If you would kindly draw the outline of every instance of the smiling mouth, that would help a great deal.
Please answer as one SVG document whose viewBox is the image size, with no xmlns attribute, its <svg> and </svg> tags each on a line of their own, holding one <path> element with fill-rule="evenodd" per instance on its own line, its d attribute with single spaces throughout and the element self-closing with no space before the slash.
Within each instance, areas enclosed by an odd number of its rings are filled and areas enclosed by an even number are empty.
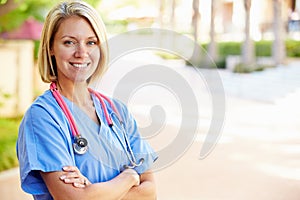
<svg viewBox="0 0 300 200">
<path fill-rule="evenodd" d="M 86 68 L 89 64 L 90 63 L 77 64 L 79 63 L 69 63 L 76 68 Z"/>
</svg>

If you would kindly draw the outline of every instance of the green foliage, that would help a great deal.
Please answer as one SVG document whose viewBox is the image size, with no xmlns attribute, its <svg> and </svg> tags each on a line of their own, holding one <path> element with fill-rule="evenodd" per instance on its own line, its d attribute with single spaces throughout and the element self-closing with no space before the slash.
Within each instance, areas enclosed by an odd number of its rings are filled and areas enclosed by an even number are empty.
<svg viewBox="0 0 300 200">
<path fill-rule="evenodd" d="M 241 43 L 237 42 L 223 42 L 218 44 L 219 54 L 222 57 L 226 57 L 229 55 L 240 55 L 241 53 Z M 257 41 L 259 42 L 255 42 L 255 53 L 257 57 L 268 57 L 272 56 L 272 47 L 273 41 Z M 292 40 L 288 40 L 285 42 L 286 46 L 287 57 L 300 57 L 300 41 Z"/>
<path fill-rule="evenodd" d="M 40 42 L 41 41 L 38 40 L 34 41 L 34 58 L 37 59 L 38 58 L 38 54 Z"/>
<path fill-rule="evenodd" d="M 238 42 L 222 42 L 218 44 L 219 55 L 222 57 L 226 57 L 229 55 L 240 55 L 241 53 L 241 48 L 242 43 Z M 256 56 L 271 56 L 272 45 L 272 41 L 259 41 L 254 43 Z"/>
<path fill-rule="evenodd" d="M 215 61 L 217 68 L 225 68 L 225 65 L 226 57 L 230 55 L 241 55 L 241 47 L 242 43 L 238 42 L 221 42 L 217 44 L 219 60 Z M 272 55 L 272 47 L 273 41 L 257 41 L 259 42 L 255 42 L 255 51 L 256 57 L 271 57 Z M 300 41 L 292 40 L 288 40 L 285 42 L 286 46 L 287 57 L 300 57 Z M 235 68 L 234 72 L 243 73 L 249 73 L 255 71 L 260 71 L 266 68 L 273 67 L 275 66 L 259 65 L 257 65 L 249 67 L 250 66 L 245 66 L 242 64 L 238 64 Z M 202 44 L 203 48 L 207 49 L 208 44 Z M 198 66 L 205 66 L 202 61 L 200 61 Z M 187 62 L 186 63 L 187 65 L 191 65 L 191 63 Z"/>
<path fill-rule="evenodd" d="M 154 53 L 162 58 L 167 60 L 180 59 L 180 57 L 172 53 L 171 53 L 164 51 L 158 51 Z"/>
<path fill-rule="evenodd" d="M 290 57 L 300 57 L 300 41 L 288 40 L 286 42 L 286 48 L 287 56 Z"/>
<path fill-rule="evenodd" d="M 10 94 L 3 92 L 1 88 L 0 89 L 0 109 L 3 105 L 4 107 L 4 101 L 7 99 L 11 98 L 11 94 Z"/>
<path fill-rule="evenodd" d="M 235 73 L 249 73 L 257 71 L 262 71 L 266 68 L 270 68 L 272 66 L 262 65 L 254 64 L 250 66 L 248 65 L 242 64 L 244 63 L 240 63 L 236 65 L 233 71 Z"/>
<path fill-rule="evenodd" d="M 4 4 L 8 1 L 6 0 L 0 0 L 0 5 L 3 4 Z"/>
<path fill-rule="evenodd" d="M 22 118 L 18 118 L 8 119 L 0 118 L 0 167 L 0 171 L 1 171 L 14 167 L 18 166 L 18 161 L 16 155 L 16 143 L 18 131 L 18 127 L 20 123 L 21 119 Z"/>
<path fill-rule="evenodd" d="M 106 25 L 107 32 L 112 33 L 119 33 L 126 32 L 127 30 L 128 21 L 126 20 L 118 20 L 110 21 L 112 20 L 107 20 L 104 18 L 103 20 L 105 21 L 105 25 Z"/>
<path fill-rule="evenodd" d="M 215 60 L 215 63 L 217 68 L 221 69 L 225 69 L 226 67 L 226 58 L 224 57 L 219 58 L 216 62 Z"/>
<path fill-rule="evenodd" d="M 18 7 L 10 12 L 4 15 L 0 15 L 0 32 L 9 31 L 15 29 L 21 25 L 24 21 L 30 17 L 32 17 L 37 20 L 43 22 L 48 12 L 56 3 L 61 2 L 61 0 L 51 0 L 53 1 L 45 0 L 28 0 L 24 1 L 20 0 L 15 0 L 15 3 L 18 4 Z M 100 1 L 101 0 L 84 0 L 89 3 L 93 6 L 96 7 Z"/>
<path fill-rule="evenodd" d="M 241 43 L 239 42 L 222 42 L 218 43 L 218 52 L 221 57 L 227 57 L 229 55 L 240 55 L 241 49 Z"/>
<path fill-rule="evenodd" d="M 50 6 L 53 6 L 53 4 L 56 0 L 55 1 L 41 0 L 28 0 L 24 1 L 17 1 L 14 3 L 18 4 L 17 8 L 6 14 L 0 16 L 0 32 L 13 30 L 14 29 L 20 26 L 24 21 L 30 17 L 32 17 L 40 21 L 41 21 L 45 18 L 46 13 Z"/>
<path fill-rule="evenodd" d="M 255 50 L 256 56 L 264 57 L 268 57 L 272 55 L 272 41 L 257 41 L 259 42 L 255 42 Z"/>
</svg>

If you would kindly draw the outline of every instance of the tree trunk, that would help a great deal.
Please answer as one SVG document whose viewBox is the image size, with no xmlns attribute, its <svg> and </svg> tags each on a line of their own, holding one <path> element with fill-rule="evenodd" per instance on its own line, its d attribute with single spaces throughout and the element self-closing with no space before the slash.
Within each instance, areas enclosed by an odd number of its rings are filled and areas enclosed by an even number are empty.
<svg viewBox="0 0 300 200">
<path fill-rule="evenodd" d="M 164 0 L 158 0 L 159 6 L 159 13 L 158 20 L 159 28 L 163 28 L 164 27 L 163 20 L 164 6 Z"/>
<path fill-rule="evenodd" d="M 252 67 L 254 63 L 255 57 L 254 45 L 252 40 L 250 36 L 250 14 L 251 4 L 251 0 L 244 0 L 245 14 L 246 12 L 245 23 L 245 38 L 244 43 L 242 49 L 242 61 L 243 65 L 247 68 L 251 68 Z"/>
<path fill-rule="evenodd" d="M 198 40 L 198 28 L 200 15 L 199 10 L 199 0 L 193 0 L 193 9 L 192 24 L 193 31 L 194 41 L 197 42 Z"/>
<path fill-rule="evenodd" d="M 194 42 L 194 48 L 192 56 L 190 60 L 194 64 L 199 64 L 201 59 L 201 52 L 200 45 L 198 43 L 198 35 L 199 21 L 200 17 L 199 8 L 199 0 L 193 0 L 193 11 L 192 22 L 192 26 Z"/>
<path fill-rule="evenodd" d="M 171 15 L 170 20 L 171 30 L 175 30 L 176 21 L 175 18 L 175 14 L 176 4 L 176 0 L 172 0 Z"/>
<path fill-rule="evenodd" d="M 274 22 L 273 26 L 274 36 L 274 40 L 272 48 L 272 54 L 275 64 L 276 65 L 281 64 L 283 63 L 286 56 L 285 42 L 284 39 L 285 34 L 284 31 L 284 23 L 282 17 L 282 0 L 273 0 L 273 10 L 274 18 L 273 22 Z"/>
<path fill-rule="evenodd" d="M 214 62 L 218 59 L 217 50 L 215 38 L 215 22 L 214 24 L 215 18 L 215 6 L 216 8 L 215 0 L 211 0 L 211 11 L 210 28 L 210 42 L 208 48 L 208 53 L 210 58 L 208 58 L 207 61 L 208 65 L 209 64 L 211 63 L 210 59 Z"/>
</svg>

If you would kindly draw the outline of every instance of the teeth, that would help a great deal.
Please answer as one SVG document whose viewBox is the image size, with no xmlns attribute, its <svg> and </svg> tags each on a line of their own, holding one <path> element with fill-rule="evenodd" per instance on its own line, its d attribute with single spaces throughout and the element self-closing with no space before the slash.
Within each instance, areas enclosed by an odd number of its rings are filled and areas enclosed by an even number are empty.
<svg viewBox="0 0 300 200">
<path fill-rule="evenodd" d="M 74 67 L 79 68 L 83 68 L 88 66 L 88 64 L 72 64 Z"/>
</svg>

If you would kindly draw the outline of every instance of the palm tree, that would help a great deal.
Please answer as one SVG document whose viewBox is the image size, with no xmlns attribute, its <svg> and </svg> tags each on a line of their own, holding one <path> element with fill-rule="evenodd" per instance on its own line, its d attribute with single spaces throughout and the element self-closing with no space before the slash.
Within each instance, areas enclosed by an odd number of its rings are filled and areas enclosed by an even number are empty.
<svg viewBox="0 0 300 200">
<path fill-rule="evenodd" d="M 284 24 L 282 18 L 282 0 L 273 0 L 273 5 L 274 21 L 273 25 L 274 35 L 274 40 L 272 48 L 272 54 L 275 64 L 275 65 L 282 64 L 285 58 L 286 54 L 284 39 Z"/>
<path fill-rule="evenodd" d="M 198 41 L 198 37 L 199 21 L 200 17 L 199 8 L 199 0 L 193 0 L 193 5 L 192 3 L 193 8 L 192 25 L 193 34 L 194 42 L 194 48 L 192 56 L 190 59 L 191 62 L 195 64 L 199 64 L 201 59 L 201 49 L 199 48 Z"/>
<path fill-rule="evenodd" d="M 199 8 L 199 0 L 193 0 L 193 12 L 192 21 L 193 33 L 194 41 L 197 42 L 198 40 L 198 33 L 199 21 L 200 17 Z"/>
<path fill-rule="evenodd" d="M 254 46 L 253 42 L 250 36 L 250 14 L 251 4 L 251 0 L 244 0 L 245 14 L 246 12 L 245 23 L 245 39 L 242 48 L 242 63 L 246 68 L 250 68 L 253 65 L 255 57 Z"/>
<path fill-rule="evenodd" d="M 163 21 L 164 7 L 164 0 L 158 0 L 159 13 L 158 20 L 159 28 L 163 28 Z"/>
<path fill-rule="evenodd" d="M 217 54 L 217 50 L 215 38 L 215 22 L 214 24 L 215 18 L 215 6 L 216 8 L 215 0 L 211 0 L 211 11 L 210 28 L 210 42 L 208 46 L 208 53 L 210 57 L 213 61 L 216 61 L 218 56 Z M 211 63 L 210 62 L 210 59 L 208 57 L 207 64 Z"/>
<path fill-rule="evenodd" d="M 170 20 L 171 30 L 175 30 L 176 21 L 175 18 L 175 14 L 176 4 L 176 0 L 172 0 L 171 15 Z"/>
</svg>

